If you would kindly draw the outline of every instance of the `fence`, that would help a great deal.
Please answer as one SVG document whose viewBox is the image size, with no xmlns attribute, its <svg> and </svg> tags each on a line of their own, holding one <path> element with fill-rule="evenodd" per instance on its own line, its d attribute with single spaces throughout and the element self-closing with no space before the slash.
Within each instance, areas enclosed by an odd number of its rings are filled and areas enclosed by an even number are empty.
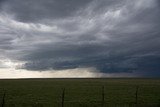
<svg viewBox="0 0 160 107">
<path fill-rule="evenodd" d="M 101 99 L 102 97 L 101 102 L 98 107 L 120 107 L 118 106 L 123 107 L 141 107 L 144 105 L 140 105 L 138 101 L 139 94 L 138 96 L 140 87 L 138 86 L 136 86 L 135 91 L 135 99 L 134 97 L 135 101 L 133 104 L 124 105 L 126 104 L 122 105 L 115 105 L 117 104 L 113 105 L 109 105 L 105 104 L 108 102 L 104 100 L 106 99 L 104 98 L 108 95 L 105 94 L 105 86 L 102 86 L 101 93 Z M 62 88 L 61 99 L 62 100 L 58 103 L 62 102 L 61 103 L 59 106 L 60 107 L 65 107 L 65 103 L 67 103 L 65 100 L 66 94 L 65 93 L 66 89 L 64 88 Z M 7 101 L 6 97 L 6 93 L 7 94 L 5 90 L 3 93 L 1 104 L 1 107 L 7 107 L 5 106 L 6 104 L 6 99 Z M 47 106 L 40 104 L 34 104 L 29 106 L 33 107 L 47 107 Z M 158 103 L 156 107 L 159 107 L 160 107 L 160 102 L 159 105 Z M 151 107 L 155 107 L 156 106 L 149 106 Z M 146 107 L 145 104 L 144 107 Z M 93 106 L 88 106 L 91 107 Z"/>
</svg>

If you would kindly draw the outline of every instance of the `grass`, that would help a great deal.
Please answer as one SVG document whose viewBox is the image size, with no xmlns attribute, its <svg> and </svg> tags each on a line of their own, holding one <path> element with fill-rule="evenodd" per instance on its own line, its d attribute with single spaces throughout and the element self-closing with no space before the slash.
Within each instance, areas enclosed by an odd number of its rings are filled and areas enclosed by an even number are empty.
<svg viewBox="0 0 160 107">
<path fill-rule="evenodd" d="M 136 102 L 136 94 L 137 86 L 139 87 L 138 90 L 137 99 L 138 107 L 160 107 L 160 79 L 19 79 L 15 80 L 0 80 L 0 105 L 3 99 L 4 91 L 4 89 L 6 93 L 5 100 L 5 107 L 62 107 L 62 93 L 64 88 L 65 88 L 64 100 L 64 107 L 102 107 L 103 94 L 104 94 L 104 105 L 103 107 L 134 107 Z M 101 88 L 104 86 L 104 89 Z"/>
</svg>

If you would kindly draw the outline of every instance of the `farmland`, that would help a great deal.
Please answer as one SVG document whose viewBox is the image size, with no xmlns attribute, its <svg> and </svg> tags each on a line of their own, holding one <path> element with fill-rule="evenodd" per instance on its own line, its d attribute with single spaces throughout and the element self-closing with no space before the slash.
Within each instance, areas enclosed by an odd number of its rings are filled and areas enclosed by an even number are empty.
<svg viewBox="0 0 160 107">
<path fill-rule="evenodd" d="M 114 79 L 110 78 L 111 79 L 16 79 L 0 80 L 0 107 L 2 104 L 4 99 L 4 107 L 62 107 L 62 105 L 65 107 L 137 107 L 160 107 L 160 79 L 144 79 L 136 78 L 138 79 L 128 78 L 118 78 Z M 4 94 L 5 92 L 5 99 L 4 97 L 3 99 Z"/>
</svg>

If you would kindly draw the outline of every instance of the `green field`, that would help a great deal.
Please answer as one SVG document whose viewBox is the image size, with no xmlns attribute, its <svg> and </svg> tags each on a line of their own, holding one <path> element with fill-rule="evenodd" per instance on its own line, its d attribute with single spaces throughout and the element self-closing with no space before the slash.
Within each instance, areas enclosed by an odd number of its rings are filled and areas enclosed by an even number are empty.
<svg viewBox="0 0 160 107">
<path fill-rule="evenodd" d="M 62 107 L 62 89 L 65 88 L 64 101 L 64 107 L 119 107 L 136 107 L 134 106 L 141 107 L 160 107 L 160 79 L 19 79 L 15 80 L 0 80 L 0 106 L 2 105 L 4 92 L 6 93 L 5 100 L 5 106 L 3 107 Z M 136 102 L 136 95 L 137 85 L 139 88 L 138 87 L 137 101 L 137 105 L 135 104 Z M 103 85 L 104 87 L 104 103 L 103 100 Z"/>
</svg>

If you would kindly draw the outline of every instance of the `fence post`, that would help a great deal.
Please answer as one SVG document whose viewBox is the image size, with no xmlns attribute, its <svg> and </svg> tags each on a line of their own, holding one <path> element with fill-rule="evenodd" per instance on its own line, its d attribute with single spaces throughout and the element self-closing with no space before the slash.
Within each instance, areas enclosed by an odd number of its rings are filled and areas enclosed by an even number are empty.
<svg viewBox="0 0 160 107">
<path fill-rule="evenodd" d="M 63 88 L 62 91 L 62 100 L 61 104 L 62 102 L 62 107 L 64 107 L 64 102 L 65 92 L 65 88 Z"/>
<path fill-rule="evenodd" d="M 105 96 L 104 90 L 104 86 L 102 86 L 102 107 L 104 107 L 104 94 Z"/>
<path fill-rule="evenodd" d="M 136 89 L 135 97 L 135 101 L 136 107 L 137 107 L 138 103 L 138 94 L 139 86 L 137 86 Z"/>
<path fill-rule="evenodd" d="M 5 105 L 5 99 L 6 93 L 5 90 L 2 98 L 2 107 L 6 106 Z"/>
</svg>

